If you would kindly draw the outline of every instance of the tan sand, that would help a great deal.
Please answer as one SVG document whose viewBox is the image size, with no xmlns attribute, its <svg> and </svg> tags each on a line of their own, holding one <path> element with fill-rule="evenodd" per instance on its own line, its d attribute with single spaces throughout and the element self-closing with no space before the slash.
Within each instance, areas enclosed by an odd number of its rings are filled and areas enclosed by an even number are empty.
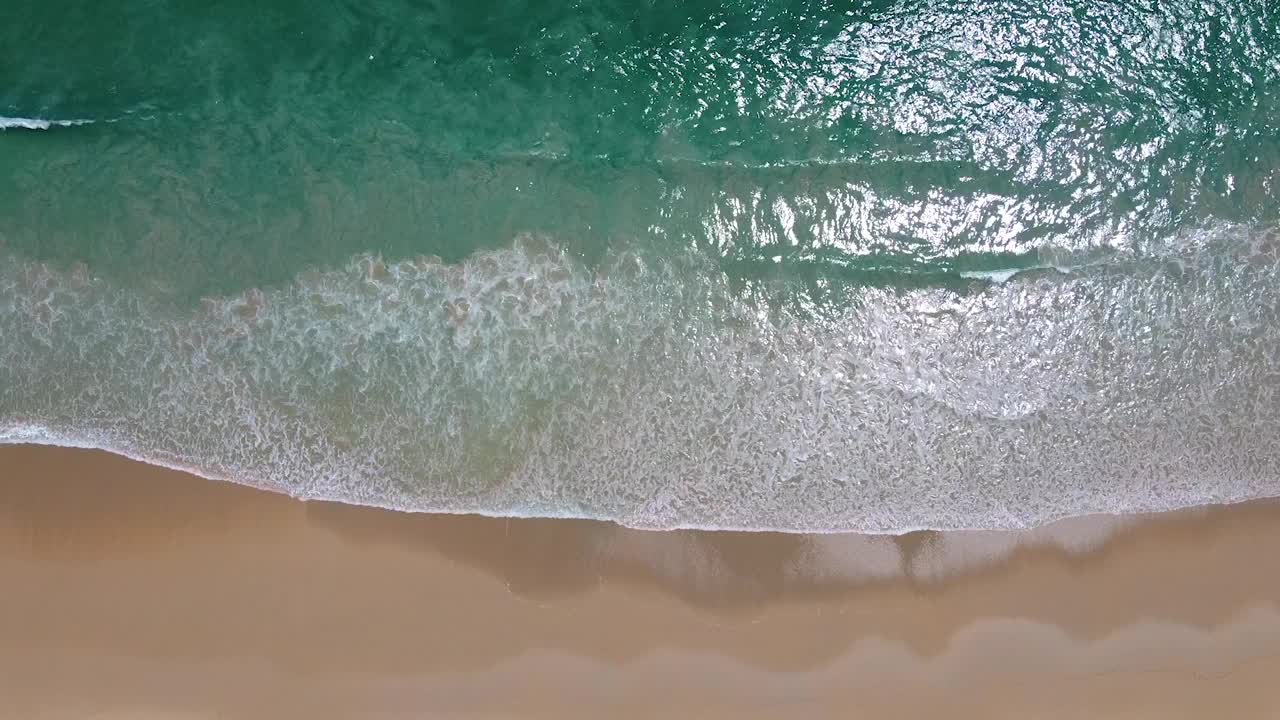
<svg viewBox="0 0 1280 720">
<path fill-rule="evenodd" d="M 412 515 L 292 499 L 130 462 L 104 453 L 50 448 L 0 447 L 0 718 L 828 718 L 1280 718 L 1280 505 L 1269 502 L 1140 518 L 1084 518 L 1025 533 L 916 533 L 902 538 L 634 531 L 603 523 Z"/>
</svg>

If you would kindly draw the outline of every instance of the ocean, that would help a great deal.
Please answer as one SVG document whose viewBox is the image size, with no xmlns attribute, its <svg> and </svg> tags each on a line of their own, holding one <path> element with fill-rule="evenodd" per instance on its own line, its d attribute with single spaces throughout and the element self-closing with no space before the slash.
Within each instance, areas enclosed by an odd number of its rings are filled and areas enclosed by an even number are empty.
<svg viewBox="0 0 1280 720">
<path fill-rule="evenodd" d="M 712 2 L 408 0 L 222 2 L 15 0 L 0 12 L 0 441 L 86 446 L 293 495 L 418 511 L 610 519 L 632 527 L 896 533 L 917 529 L 1014 528 L 1085 513 L 1145 511 L 1280 495 L 1280 4 L 1268 0 L 835 2 L 788 0 Z"/>
</svg>

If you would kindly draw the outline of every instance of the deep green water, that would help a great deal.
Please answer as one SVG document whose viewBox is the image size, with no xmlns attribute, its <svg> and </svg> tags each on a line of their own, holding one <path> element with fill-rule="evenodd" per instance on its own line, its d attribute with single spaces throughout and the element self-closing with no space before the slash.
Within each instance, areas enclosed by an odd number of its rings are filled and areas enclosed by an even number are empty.
<svg viewBox="0 0 1280 720">
<path fill-rule="evenodd" d="M 606 517 L 637 525 L 893 531 L 919 527 L 1012 526 L 1088 511 L 1151 509 L 1280 493 L 1280 295 L 1280 5 L 1272 0 L 1108 3 L 926 2 L 238 2 L 17 0 L 0 15 L 0 192 L 0 440 L 87 444 L 301 495 L 414 509 Z"/>
</svg>

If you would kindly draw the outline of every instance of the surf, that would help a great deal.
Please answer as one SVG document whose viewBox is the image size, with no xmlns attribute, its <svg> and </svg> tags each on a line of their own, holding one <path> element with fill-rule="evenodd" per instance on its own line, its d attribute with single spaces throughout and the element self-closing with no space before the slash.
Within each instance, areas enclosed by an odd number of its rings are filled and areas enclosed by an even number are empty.
<svg viewBox="0 0 1280 720">
<path fill-rule="evenodd" d="M 7 130 L 49 130 L 56 127 L 71 127 L 92 124 L 94 120 L 82 119 L 51 119 L 20 117 L 0 117 L 0 131 Z"/>
<path fill-rule="evenodd" d="M 642 249 L 621 250 L 599 266 L 589 266 L 549 239 L 528 236 L 453 264 L 424 256 L 393 261 L 363 254 L 342 267 L 302 272 L 288 284 L 206 299 L 194 308 L 169 302 L 164 294 L 12 257 L 0 275 L 0 441 L 84 445 L 293 495 L 416 511 L 604 519 L 635 527 L 893 533 L 919 529 L 1018 528 L 1073 515 L 1161 510 L 1274 495 L 1280 440 L 1267 430 L 1280 422 L 1273 369 L 1279 343 L 1274 231 L 1233 225 L 1189 234 L 1160 254 L 1123 256 L 1063 272 L 1023 272 L 996 283 L 976 277 L 963 287 L 847 287 L 841 305 L 817 316 L 746 293 L 699 254 L 653 256 Z"/>
</svg>

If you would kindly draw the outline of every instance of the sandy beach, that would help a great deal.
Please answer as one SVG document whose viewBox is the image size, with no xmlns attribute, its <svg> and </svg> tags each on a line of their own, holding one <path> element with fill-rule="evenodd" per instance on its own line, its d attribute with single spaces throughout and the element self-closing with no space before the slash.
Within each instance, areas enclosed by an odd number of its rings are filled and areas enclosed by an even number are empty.
<svg viewBox="0 0 1280 720">
<path fill-rule="evenodd" d="M 413 515 L 291 498 L 160 469 L 95 451 L 15 446 L 0 449 L 0 718 L 555 718 L 644 717 L 1280 718 L 1280 578 L 1271 559 L 1280 554 L 1280 505 L 1270 501 L 1133 518 L 1083 517 L 1026 532 L 916 533 L 901 537 L 637 531 L 597 522 Z"/>
</svg>

